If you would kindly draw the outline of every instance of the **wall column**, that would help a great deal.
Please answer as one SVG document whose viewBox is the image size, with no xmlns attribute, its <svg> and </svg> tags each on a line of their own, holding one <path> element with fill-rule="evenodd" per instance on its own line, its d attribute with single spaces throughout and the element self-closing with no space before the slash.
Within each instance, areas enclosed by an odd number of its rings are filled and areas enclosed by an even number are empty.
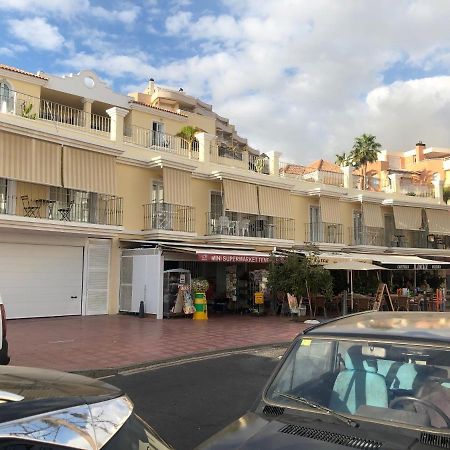
<svg viewBox="0 0 450 450">
<path fill-rule="evenodd" d="M 196 136 L 197 141 L 198 139 L 199 145 L 199 160 L 203 162 L 210 162 L 211 158 L 210 157 L 210 151 L 211 143 L 215 137 L 216 136 L 203 132 L 201 133 L 197 133 Z"/>
<path fill-rule="evenodd" d="M 353 188 L 352 177 L 352 169 L 354 169 L 350 166 L 341 166 L 341 170 L 343 173 L 343 180 L 344 188 L 348 189 L 352 189 Z"/>
<path fill-rule="evenodd" d="M 93 99 L 84 98 L 81 100 L 83 104 L 84 118 L 84 126 L 86 130 L 90 131 L 91 129 L 92 119 L 91 115 L 92 111 L 92 107 Z"/>
<path fill-rule="evenodd" d="M 401 191 L 401 179 L 400 174 L 394 173 L 393 174 L 389 174 L 388 177 L 390 181 L 391 187 L 391 192 L 396 193 L 400 193 Z"/>
<path fill-rule="evenodd" d="M 433 178 L 432 183 L 434 187 L 434 198 L 439 199 L 440 202 L 443 202 L 443 184 L 444 184 L 443 180 L 441 180 L 440 174 L 436 173 Z"/>
<path fill-rule="evenodd" d="M 266 154 L 269 156 L 269 171 L 270 175 L 280 176 L 280 160 L 281 152 L 277 151 L 271 151 Z"/>
<path fill-rule="evenodd" d="M 126 115 L 127 115 L 129 111 L 125 109 L 117 107 L 114 107 L 106 110 L 107 114 L 111 117 L 111 126 L 110 139 L 119 143 L 123 142 L 124 130 L 124 119 Z"/>
</svg>

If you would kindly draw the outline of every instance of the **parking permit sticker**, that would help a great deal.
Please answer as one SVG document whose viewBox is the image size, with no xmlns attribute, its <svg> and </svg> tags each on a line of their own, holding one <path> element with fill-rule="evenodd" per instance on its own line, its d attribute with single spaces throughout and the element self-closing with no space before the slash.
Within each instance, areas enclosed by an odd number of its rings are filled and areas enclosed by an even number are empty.
<svg viewBox="0 0 450 450">
<path fill-rule="evenodd" d="M 311 344 L 311 339 L 303 339 L 301 343 L 301 346 L 310 346 Z"/>
</svg>

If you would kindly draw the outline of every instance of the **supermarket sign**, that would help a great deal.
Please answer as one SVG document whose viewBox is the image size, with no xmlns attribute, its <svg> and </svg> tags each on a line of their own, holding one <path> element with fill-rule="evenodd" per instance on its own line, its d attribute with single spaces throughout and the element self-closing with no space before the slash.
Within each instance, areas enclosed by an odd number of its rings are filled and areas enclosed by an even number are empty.
<svg viewBox="0 0 450 450">
<path fill-rule="evenodd" d="M 250 263 L 265 264 L 270 263 L 271 259 L 269 256 L 243 255 L 222 254 L 206 253 L 197 253 L 197 261 L 206 262 L 211 262 L 234 263 Z"/>
</svg>

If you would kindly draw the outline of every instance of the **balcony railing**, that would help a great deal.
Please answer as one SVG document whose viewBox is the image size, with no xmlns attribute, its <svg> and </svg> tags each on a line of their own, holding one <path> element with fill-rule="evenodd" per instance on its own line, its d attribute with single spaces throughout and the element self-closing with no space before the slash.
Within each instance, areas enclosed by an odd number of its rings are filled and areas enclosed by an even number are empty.
<svg viewBox="0 0 450 450">
<path fill-rule="evenodd" d="M 243 151 L 239 149 L 232 148 L 228 146 L 219 144 L 217 148 L 218 156 L 236 160 L 241 161 L 243 160 Z"/>
<path fill-rule="evenodd" d="M 93 114 L 89 114 L 82 110 L 41 98 L 31 96 L 11 90 L 7 91 L 0 91 L 0 112 L 15 115 L 34 120 L 38 119 L 50 121 L 69 126 L 84 128 L 88 127 L 90 131 L 94 132 L 109 133 L 111 128 L 111 122 L 110 117 Z M 90 126 L 88 125 L 90 118 Z"/>
<path fill-rule="evenodd" d="M 266 157 L 249 153 L 249 170 L 255 172 L 265 174 L 270 174 L 269 161 L 269 157 Z"/>
<path fill-rule="evenodd" d="M 207 235 L 224 235 L 231 236 L 254 237 L 271 239 L 290 240 L 294 240 L 295 232 L 295 219 L 285 218 L 240 214 L 227 211 L 221 215 L 211 213 L 207 213 Z"/>
<path fill-rule="evenodd" d="M 144 230 L 160 230 L 195 233 L 195 208 L 193 207 L 179 205 L 167 203 L 152 203 L 143 205 L 144 209 Z"/>
<path fill-rule="evenodd" d="M 75 191 L 64 189 L 64 195 L 57 195 L 55 199 L 50 196 L 40 195 L 31 196 L 25 194 L 21 196 L 7 196 L 0 195 L 0 214 L 5 214 L 31 218 L 32 219 L 45 219 L 54 221 L 75 222 L 104 225 L 121 226 L 123 213 L 122 204 L 122 198 L 110 195 Z"/>
<path fill-rule="evenodd" d="M 343 173 L 327 171 L 323 170 L 316 170 L 302 175 L 302 179 L 306 181 L 310 181 L 330 185 L 342 187 L 344 186 L 344 177 Z"/>
<path fill-rule="evenodd" d="M 126 127 L 124 134 L 124 141 L 153 150 L 166 152 L 176 154 L 187 158 L 199 160 L 199 143 L 196 139 L 192 143 L 191 149 L 189 149 L 189 142 L 180 137 L 136 126 Z"/>
<path fill-rule="evenodd" d="M 411 182 L 401 182 L 400 187 L 400 193 L 404 195 L 422 197 L 434 197 L 434 188 L 433 184 L 419 184 Z"/>
<path fill-rule="evenodd" d="M 338 244 L 343 244 L 343 228 L 342 224 L 321 222 L 315 223 L 305 223 L 305 242 L 329 243 Z"/>
<path fill-rule="evenodd" d="M 361 228 L 349 228 L 350 238 L 350 243 L 355 246 L 359 245 L 378 246 L 385 246 L 385 233 L 383 228 L 363 227 Z"/>
</svg>

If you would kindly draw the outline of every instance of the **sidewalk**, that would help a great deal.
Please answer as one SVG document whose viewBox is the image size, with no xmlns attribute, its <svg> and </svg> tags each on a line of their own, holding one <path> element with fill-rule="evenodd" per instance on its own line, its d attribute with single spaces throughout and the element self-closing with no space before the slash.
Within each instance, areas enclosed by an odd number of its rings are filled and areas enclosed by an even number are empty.
<svg viewBox="0 0 450 450">
<path fill-rule="evenodd" d="M 215 316 L 206 321 L 196 321 L 188 319 L 180 319 L 158 320 L 151 318 L 140 319 L 136 316 L 123 315 L 95 316 L 8 320 L 8 338 L 12 365 L 21 365 L 70 371 L 113 368 L 207 352 L 290 341 L 305 327 L 303 323 L 295 322 L 289 318 L 281 317 Z"/>
</svg>

